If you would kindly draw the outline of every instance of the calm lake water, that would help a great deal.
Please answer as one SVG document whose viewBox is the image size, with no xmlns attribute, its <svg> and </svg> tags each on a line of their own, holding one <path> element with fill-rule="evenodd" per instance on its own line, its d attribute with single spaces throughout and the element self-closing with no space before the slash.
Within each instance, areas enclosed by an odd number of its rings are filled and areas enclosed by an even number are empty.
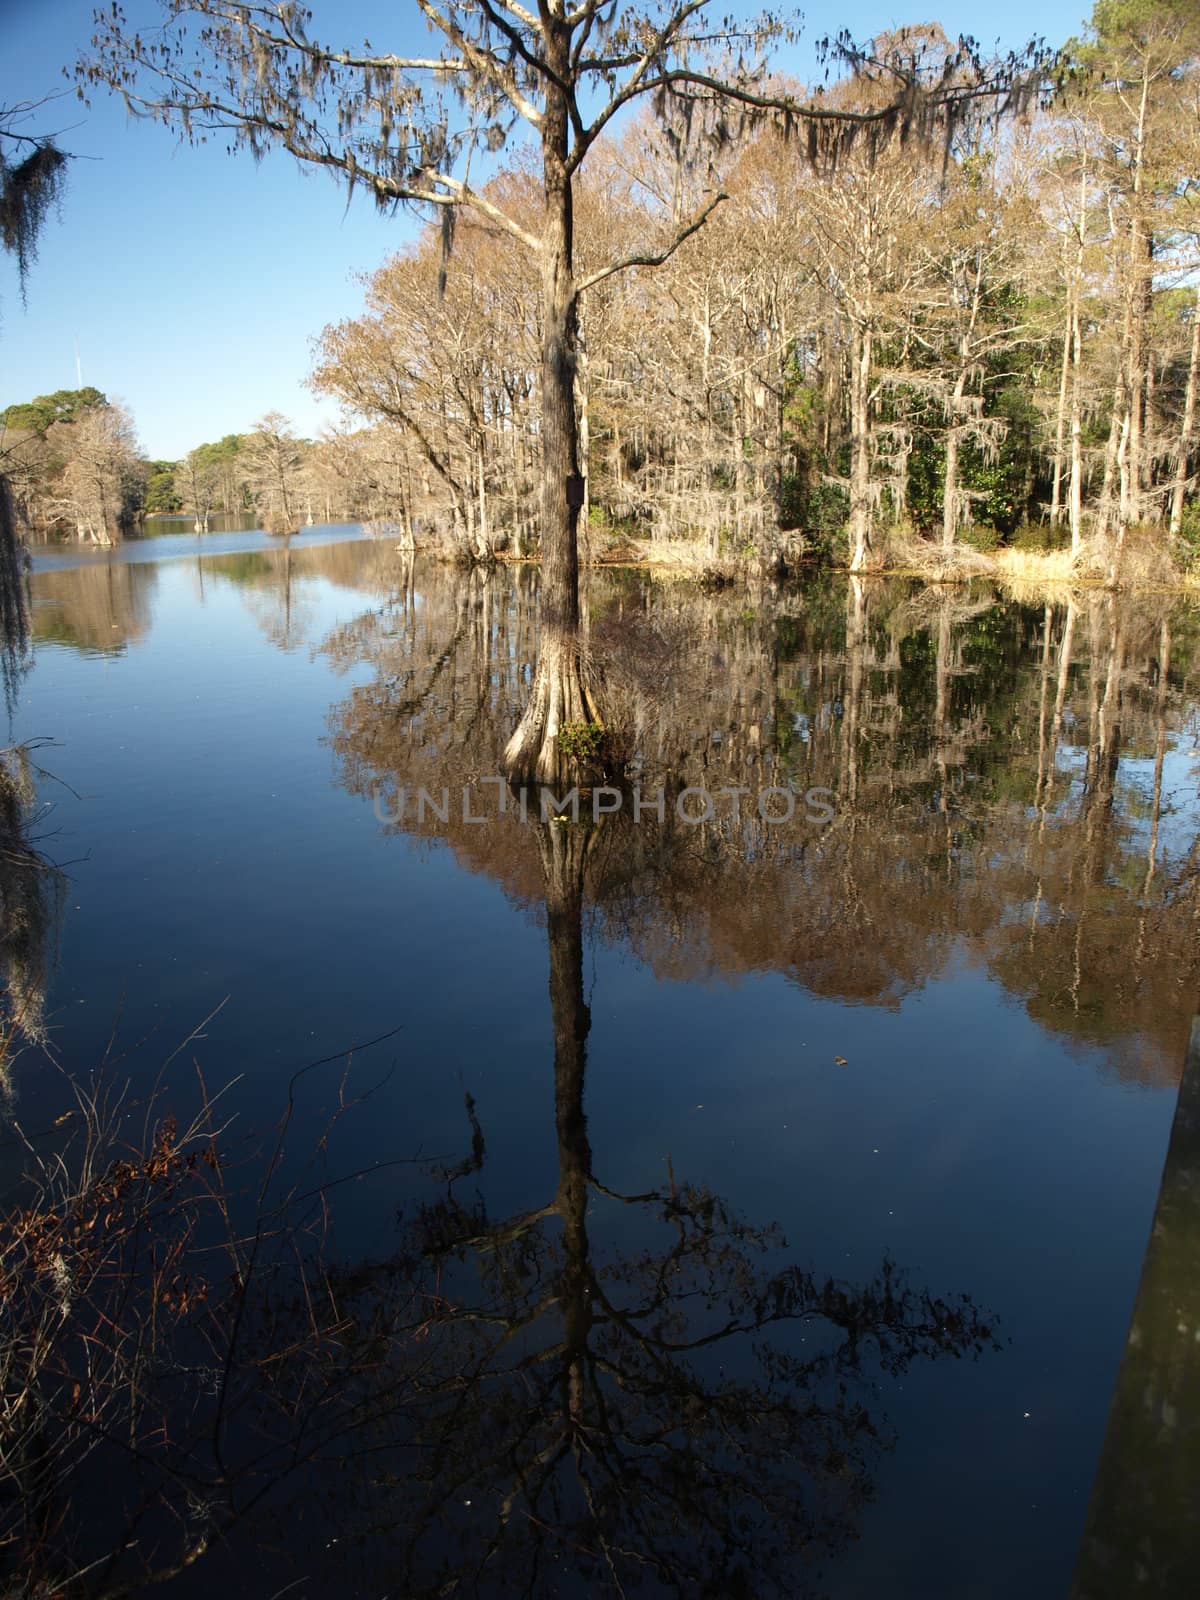
<svg viewBox="0 0 1200 1600">
<path fill-rule="evenodd" d="M 343 1263 L 381 1262 L 429 1305 L 412 1340 L 426 1387 L 343 1504 L 336 1471 L 308 1480 L 310 1516 L 237 1541 L 164 1591 L 287 1592 L 596 1594 L 630 1589 L 691 1595 L 1064 1596 L 1070 1589 L 1159 1187 L 1200 977 L 1200 612 L 1093 595 L 1055 606 L 845 579 L 753 597 L 613 571 L 592 576 L 589 607 L 596 652 L 611 665 L 644 799 L 665 785 L 664 810 L 538 824 L 491 784 L 533 660 L 536 574 L 407 566 L 391 547 L 342 528 L 275 542 L 254 534 L 160 537 L 102 556 L 39 554 L 32 582 L 36 655 L 13 720 L 13 739 L 44 738 L 40 844 L 68 873 L 46 1007 L 54 1063 L 30 1049 L 18 1061 L 12 1113 L 26 1130 L 49 1128 L 70 1100 L 63 1073 L 163 1086 L 185 1109 L 225 1084 L 230 1144 L 241 1150 L 278 1123 L 299 1067 L 388 1036 L 299 1080 L 287 1158 L 305 1171 L 318 1144 L 334 1177 L 331 1227 Z M 745 791 L 693 826 L 673 804 L 684 788 Z"/>
</svg>

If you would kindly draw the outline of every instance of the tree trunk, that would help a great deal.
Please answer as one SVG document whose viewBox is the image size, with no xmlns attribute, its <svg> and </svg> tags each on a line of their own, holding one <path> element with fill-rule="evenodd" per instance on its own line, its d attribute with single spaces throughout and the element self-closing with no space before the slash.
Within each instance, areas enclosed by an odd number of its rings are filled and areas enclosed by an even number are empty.
<svg viewBox="0 0 1200 1600">
<path fill-rule="evenodd" d="M 1063 336 L 1054 449 L 1051 501 L 1049 519 L 1053 528 L 1061 521 L 1061 500 L 1066 432 L 1066 419 L 1074 318 L 1074 285 L 1068 273 L 1067 312 Z"/>
<path fill-rule="evenodd" d="M 715 561 L 719 554 L 721 511 L 710 492 L 710 477 L 715 457 L 712 406 L 711 364 L 712 331 L 710 287 L 706 282 L 704 293 L 701 326 L 701 357 L 700 390 L 702 408 L 701 429 L 701 459 L 699 464 L 698 483 L 701 515 L 707 519 L 707 552 L 710 559 Z"/>
<path fill-rule="evenodd" d="M 734 515 L 735 539 L 739 553 L 745 542 L 746 502 L 746 466 L 745 441 L 750 431 L 746 390 L 747 380 L 744 375 L 738 386 L 735 410 L 735 430 L 733 463 L 735 496 Z"/>
<path fill-rule="evenodd" d="M 397 485 L 397 496 L 401 522 L 401 542 L 399 548 L 410 555 L 415 549 L 415 539 L 410 507 L 410 497 L 405 485 L 401 480 Z"/>
<path fill-rule="evenodd" d="M 851 571 L 859 572 L 865 569 L 870 543 L 870 481 L 869 392 L 871 357 L 871 331 L 861 327 L 856 332 L 852 362 L 851 387 L 851 450 L 850 513 Z"/>
<path fill-rule="evenodd" d="M 777 319 L 778 329 L 777 350 L 778 354 L 777 371 L 778 386 L 775 435 L 776 449 L 776 464 L 774 489 L 776 526 L 780 536 L 780 547 L 784 544 L 782 536 L 785 504 L 785 487 L 787 460 L 786 436 L 786 417 L 790 356 L 790 334 L 781 294 Z"/>
<path fill-rule="evenodd" d="M 583 480 L 581 504 L 577 520 L 582 528 L 582 558 L 585 566 L 590 563 L 590 432 L 589 381 L 585 332 L 580 314 L 577 309 L 575 381 L 574 388 L 577 404 L 578 428 L 578 462 L 580 474 Z"/>
<path fill-rule="evenodd" d="M 1130 515 L 1130 477 L 1129 440 L 1131 421 L 1131 415 L 1127 410 L 1121 428 L 1117 456 L 1117 463 L 1119 475 L 1119 512 L 1110 565 L 1109 582 L 1114 587 L 1119 585 L 1125 541 Z"/>
<path fill-rule="evenodd" d="M 1081 301 L 1087 239 L 1087 161 L 1085 146 L 1081 155 L 1074 272 L 1068 287 L 1070 356 L 1071 362 L 1070 425 L 1070 480 L 1068 510 L 1072 557 L 1077 556 L 1082 546 L 1082 492 L 1083 466 L 1082 443 L 1082 364 Z"/>
<path fill-rule="evenodd" d="M 491 561 L 493 555 L 488 525 L 487 497 L 486 492 L 486 446 L 482 432 L 478 444 L 476 465 L 477 473 L 477 499 L 478 509 L 474 545 L 476 560 L 483 562 Z"/>
<path fill-rule="evenodd" d="M 1097 518 L 1100 532 L 1105 534 L 1119 519 L 1119 512 L 1115 511 L 1119 455 L 1123 430 L 1128 424 L 1128 395 L 1127 378 L 1132 340 L 1132 300 L 1126 284 L 1122 333 L 1111 405 L 1109 434 L 1105 449 L 1103 477 Z"/>
<path fill-rule="evenodd" d="M 1144 73 L 1132 154 L 1133 181 L 1125 258 L 1124 315 L 1120 353 L 1101 502 L 1101 526 L 1105 532 L 1113 522 L 1114 492 L 1119 481 L 1119 496 L 1116 520 L 1117 548 L 1110 581 L 1117 582 L 1125 534 L 1131 521 L 1140 519 L 1142 500 L 1142 420 L 1145 394 L 1145 331 L 1149 308 L 1153 238 L 1142 226 L 1142 188 L 1149 81 Z"/>
<path fill-rule="evenodd" d="M 1082 392 L 1081 331 L 1079 302 L 1076 296 L 1072 317 L 1072 379 L 1070 433 L 1071 443 L 1071 470 L 1069 496 L 1069 518 L 1072 556 L 1077 555 L 1082 547 L 1082 488 L 1083 466 L 1082 437 Z"/>
<path fill-rule="evenodd" d="M 1198 376 L 1200 376 L 1200 286 L 1198 286 L 1194 311 L 1191 346 L 1183 416 L 1180 433 L 1175 479 L 1172 494 L 1169 530 L 1172 543 L 1178 540 L 1182 531 L 1182 520 L 1186 490 L 1189 479 L 1188 471 L 1195 420 Z"/>
<path fill-rule="evenodd" d="M 503 756 L 504 773 L 513 782 L 551 783 L 569 775 L 570 764 L 559 749 L 558 734 L 564 722 L 600 720 L 592 676 L 585 661 L 580 630 L 578 541 L 578 515 L 581 490 L 575 398 L 577 292 L 573 274 L 572 180 L 568 168 L 568 110 L 565 84 L 570 80 L 570 32 L 562 20 L 562 0 L 557 0 L 545 16 L 547 62 L 559 81 L 548 86 L 542 132 L 545 210 L 542 245 L 541 441 L 542 445 L 542 559 L 539 655 L 530 700 Z"/>
<path fill-rule="evenodd" d="M 960 370 L 952 394 L 949 426 L 946 443 L 946 457 L 943 490 L 943 526 L 942 543 L 944 550 L 950 551 L 954 547 L 958 516 L 958 490 L 957 486 L 961 411 L 967 376 L 965 364 Z"/>
<path fill-rule="evenodd" d="M 1127 473 L 1123 496 L 1123 523 L 1136 525 L 1145 521 L 1144 477 L 1144 438 L 1147 408 L 1147 329 L 1153 253 L 1153 241 L 1140 225 L 1140 219 L 1135 219 L 1131 240 L 1131 293 L 1133 300 L 1128 388 L 1130 398 L 1127 449 Z"/>
</svg>

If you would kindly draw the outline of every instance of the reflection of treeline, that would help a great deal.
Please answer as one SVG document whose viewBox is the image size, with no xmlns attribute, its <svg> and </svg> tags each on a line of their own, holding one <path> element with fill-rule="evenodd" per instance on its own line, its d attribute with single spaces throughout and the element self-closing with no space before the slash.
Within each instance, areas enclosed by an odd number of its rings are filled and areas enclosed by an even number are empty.
<svg viewBox="0 0 1200 1600">
<path fill-rule="evenodd" d="M 224 583 L 237 588 L 268 640 L 279 648 L 292 649 L 308 642 L 314 620 L 304 586 L 314 580 L 359 592 L 364 586 L 387 589 L 395 558 L 390 542 L 365 544 L 361 540 L 296 547 L 286 538 L 267 550 L 197 558 L 194 571 L 196 588 L 202 598 L 208 588 Z"/>
<path fill-rule="evenodd" d="M 148 634 L 152 599 L 160 577 L 157 563 L 112 561 L 36 573 L 30 580 L 33 638 L 38 642 L 62 644 L 80 650 L 115 654 Z M 311 617 L 300 617 L 293 585 L 317 578 L 340 587 L 359 589 L 366 583 L 386 586 L 387 554 L 384 546 L 349 542 L 294 548 L 288 540 L 268 550 L 198 557 L 192 569 L 198 594 L 223 582 L 244 591 L 267 636 L 275 643 L 298 643 L 311 625 Z"/>
<path fill-rule="evenodd" d="M 31 578 L 33 637 L 38 642 L 61 644 L 74 649 L 108 654 L 118 653 L 147 634 L 150 623 L 150 603 L 159 578 L 154 564 L 107 561 L 71 569 L 42 571 Z"/>
<path fill-rule="evenodd" d="M 611 841 L 595 854 L 589 890 L 599 924 L 667 976 L 780 970 L 817 993 L 888 1005 L 942 971 L 953 951 L 988 968 L 1048 1027 L 1110 1046 L 1118 1069 L 1151 1079 L 1176 1077 L 1200 963 L 1194 778 L 1182 787 L 1197 687 L 1194 621 L 1186 610 L 1163 623 L 1124 599 L 1096 595 L 1039 609 L 857 580 L 815 591 L 802 604 L 768 598 L 757 604 L 615 577 L 592 585 L 592 643 L 617 689 L 621 739 L 642 789 L 743 786 L 753 796 L 772 786 L 832 789 L 838 815 L 828 827 L 765 824 L 749 806 L 736 827 L 723 805 L 714 821 L 690 827 L 668 805 L 665 825 L 624 815 L 601 825 Z M 341 663 L 369 662 L 376 671 L 333 711 L 330 734 L 348 785 L 394 811 L 401 787 L 451 791 L 495 773 L 534 652 L 534 589 L 516 578 L 422 573 L 418 586 L 339 630 L 326 647 Z M 537 859 L 516 815 L 473 826 L 453 804 L 447 825 L 411 806 L 398 827 L 448 838 L 465 865 L 500 879 L 512 895 L 537 901 Z"/>
<path fill-rule="evenodd" d="M 287 539 L 265 550 L 199 557 L 196 571 L 205 579 L 224 580 L 240 588 L 279 589 L 285 579 L 319 578 L 338 587 L 357 589 L 383 581 L 394 564 L 388 561 L 388 547 L 369 545 L 357 540 L 308 545 L 294 545 Z"/>
</svg>

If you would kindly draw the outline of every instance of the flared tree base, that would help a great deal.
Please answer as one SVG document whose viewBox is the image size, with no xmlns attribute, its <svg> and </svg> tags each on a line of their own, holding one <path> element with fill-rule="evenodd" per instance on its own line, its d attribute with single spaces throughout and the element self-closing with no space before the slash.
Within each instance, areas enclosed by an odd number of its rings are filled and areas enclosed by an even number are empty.
<svg viewBox="0 0 1200 1600">
<path fill-rule="evenodd" d="M 594 767 L 576 740 L 560 741 L 559 734 L 564 728 L 597 727 L 602 724 L 598 687 L 577 639 L 543 640 L 529 702 L 503 756 L 504 774 L 511 784 L 554 784 L 576 779 Z"/>
</svg>

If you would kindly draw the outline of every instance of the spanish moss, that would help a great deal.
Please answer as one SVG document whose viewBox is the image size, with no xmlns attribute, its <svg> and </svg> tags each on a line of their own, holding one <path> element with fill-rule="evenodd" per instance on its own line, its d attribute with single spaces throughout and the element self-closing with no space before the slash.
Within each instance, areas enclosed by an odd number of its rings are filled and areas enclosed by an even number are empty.
<svg viewBox="0 0 1200 1600">
<path fill-rule="evenodd" d="M 37 812 L 35 772 L 28 745 L 19 745 L 0 751 L 0 1096 L 10 1093 L 9 1071 L 14 1053 L 21 1044 L 43 1044 L 46 1038 L 45 1013 L 46 986 L 53 964 L 61 906 L 62 877 L 36 846 L 31 831 Z"/>
<path fill-rule="evenodd" d="M 50 140 L 38 142 L 32 154 L 16 165 L 10 165 L 0 152 L 0 242 L 6 252 L 16 257 L 23 298 L 29 272 L 36 258 L 38 236 L 51 206 L 61 199 L 66 177 L 67 158 Z"/>
<path fill-rule="evenodd" d="M 15 505 L 8 479 L 0 473 L 0 673 L 5 701 L 10 717 L 14 711 L 19 684 L 31 661 L 29 610 L 27 583 L 28 554 L 18 527 Z"/>
</svg>

